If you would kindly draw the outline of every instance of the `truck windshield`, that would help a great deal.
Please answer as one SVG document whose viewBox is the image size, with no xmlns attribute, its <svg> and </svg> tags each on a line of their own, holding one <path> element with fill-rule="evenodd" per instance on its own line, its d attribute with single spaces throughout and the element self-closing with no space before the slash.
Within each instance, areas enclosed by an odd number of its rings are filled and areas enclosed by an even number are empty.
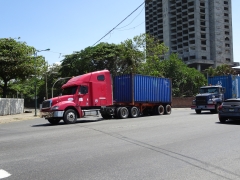
<svg viewBox="0 0 240 180">
<path fill-rule="evenodd" d="M 200 89 L 200 93 L 218 93 L 219 91 L 218 92 L 218 87 L 211 87 L 207 88 L 202 88 Z"/>
<path fill-rule="evenodd" d="M 73 87 L 68 87 L 63 89 L 62 94 L 63 95 L 74 95 L 76 93 L 77 87 L 78 86 L 71 86 Z"/>
</svg>

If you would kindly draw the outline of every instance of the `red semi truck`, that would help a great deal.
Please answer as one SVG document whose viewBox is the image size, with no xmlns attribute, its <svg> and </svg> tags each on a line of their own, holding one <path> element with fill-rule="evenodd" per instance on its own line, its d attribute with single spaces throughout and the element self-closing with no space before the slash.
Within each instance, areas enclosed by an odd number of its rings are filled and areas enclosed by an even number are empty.
<svg viewBox="0 0 240 180">
<path fill-rule="evenodd" d="M 62 95 L 43 101 L 41 111 L 41 116 L 48 120 L 52 124 L 58 124 L 61 119 L 67 124 L 71 124 L 76 122 L 78 118 L 84 117 L 84 110 L 99 109 L 101 114 L 104 119 L 115 118 L 122 118 L 122 119 L 130 117 L 135 118 L 142 115 L 156 115 L 169 114 L 171 113 L 172 89 L 171 80 L 166 78 L 162 78 L 150 76 L 145 76 L 137 74 L 131 74 L 116 76 L 112 79 L 110 72 L 107 70 L 98 71 L 89 73 L 74 77 L 62 86 Z"/>
</svg>

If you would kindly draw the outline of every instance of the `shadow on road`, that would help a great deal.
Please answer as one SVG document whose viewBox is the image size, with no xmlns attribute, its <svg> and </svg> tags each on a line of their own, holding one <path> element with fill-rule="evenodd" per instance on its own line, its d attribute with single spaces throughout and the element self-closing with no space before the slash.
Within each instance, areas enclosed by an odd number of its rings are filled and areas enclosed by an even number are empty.
<svg viewBox="0 0 240 180">
<path fill-rule="evenodd" d="M 224 123 L 218 122 L 216 122 L 216 124 L 225 125 L 240 125 L 240 120 L 228 120 Z"/>
<path fill-rule="evenodd" d="M 75 125 L 73 124 L 65 124 L 62 120 L 56 125 L 50 124 L 46 119 L 46 123 L 42 124 L 34 125 L 31 126 L 34 127 L 43 127 L 54 126 L 69 125 Z M 105 120 L 106 119 L 100 118 L 99 118 L 95 120 L 83 120 L 83 118 L 80 118 L 82 119 L 77 120 L 75 124 L 82 123 L 90 123 L 97 122 Z"/>
<path fill-rule="evenodd" d="M 217 113 L 206 112 L 202 112 L 199 114 L 198 114 L 194 112 L 189 114 L 192 115 L 204 115 L 208 114 L 211 115 L 215 115 Z"/>
</svg>

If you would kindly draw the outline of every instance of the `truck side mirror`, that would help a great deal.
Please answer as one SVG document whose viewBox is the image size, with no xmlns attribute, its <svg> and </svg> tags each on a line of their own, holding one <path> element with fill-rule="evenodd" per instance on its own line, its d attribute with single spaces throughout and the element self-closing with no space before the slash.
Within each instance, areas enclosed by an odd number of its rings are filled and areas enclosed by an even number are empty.
<svg viewBox="0 0 240 180">
<path fill-rule="evenodd" d="M 226 90 L 223 86 L 222 91 L 223 94 L 224 92 L 225 94 Z"/>
</svg>

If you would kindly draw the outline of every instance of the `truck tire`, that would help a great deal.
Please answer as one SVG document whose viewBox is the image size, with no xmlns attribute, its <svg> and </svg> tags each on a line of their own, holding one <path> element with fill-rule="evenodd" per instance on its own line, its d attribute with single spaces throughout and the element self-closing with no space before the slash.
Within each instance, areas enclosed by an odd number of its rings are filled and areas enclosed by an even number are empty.
<svg viewBox="0 0 240 180">
<path fill-rule="evenodd" d="M 170 115 L 171 113 L 171 106 L 170 105 L 166 105 L 165 108 L 165 114 Z"/>
<path fill-rule="evenodd" d="M 60 119 L 48 119 L 49 123 L 53 125 L 57 125 L 60 121 Z"/>
<path fill-rule="evenodd" d="M 164 107 L 161 105 L 157 106 L 155 108 L 155 114 L 158 115 L 163 115 L 165 110 L 164 111 Z"/>
<path fill-rule="evenodd" d="M 72 109 L 68 109 L 64 114 L 63 121 L 64 119 L 65 124 L 72 124 L 76 122 L 77 120 L 77 116 L 76 111 Z"/>
<path fill-rule="evenodd" d="M 195 109 L 195 111 L 197 114 L 201 114 L 201 110 L 197 109 Z"/>
<path fill-rule="evenodd" d="M 116 119 L 120 118 L 119 117 L 119 111 L 121 107 L 117 107 L 115 110 L 113 118 L 114 117 Z"/>
<path fill-rule="evenodd" d="M 129 114 L 131 118 L 135 118 L 139 116 L 139 111 L 137 107 L 134 106 L 129 109 Z"/>
<path fill-rule="evenodd" d="M 118 114 L 119 118 L 124 119 L 128 117 L 129 113 L 128 109 L 125 107 L 121 107 L 119 110 Z"/>
</svg>

